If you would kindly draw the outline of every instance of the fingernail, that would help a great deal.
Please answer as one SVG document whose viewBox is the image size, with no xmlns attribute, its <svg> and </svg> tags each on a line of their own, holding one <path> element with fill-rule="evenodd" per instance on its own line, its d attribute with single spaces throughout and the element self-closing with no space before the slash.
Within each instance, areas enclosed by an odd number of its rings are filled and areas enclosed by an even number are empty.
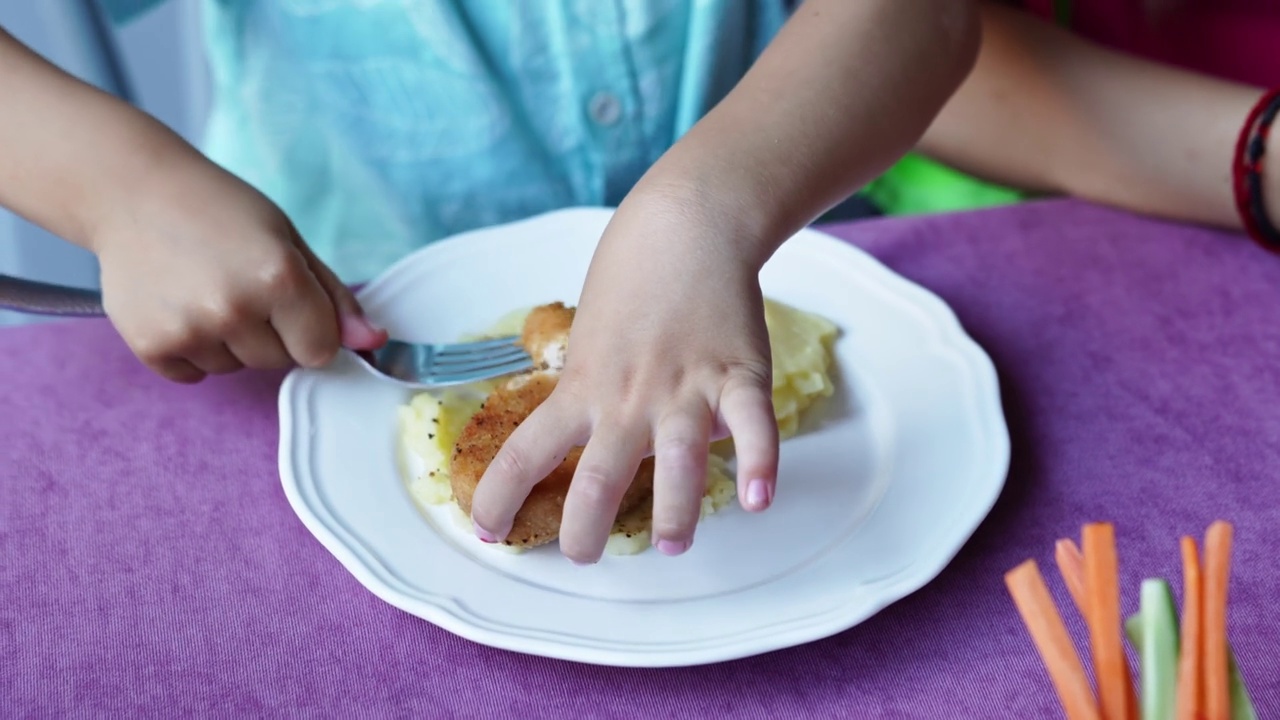
<svg viewBox="0 0 1280 720">
<path fill-rule="evenodd" d="M 663 539 L 656 542 L 655 547 L 663 554 L 669 556 L 677 556 L 687 551 L 691 545 L 691 541 L 676 541 Z"/>
<path fill-rule="evenodd" d="M 348 348 L 364 350 L 379 347 L 386 339 L 386 330 L 375 325 L 362 315 L 344 315 L 341 319 L 341 332 L 343 345 Z"/>
<path fill-rule="evenodd" d="M 481 527 L 473 521 L 474 532 L 481 541 L 489 544 L 493 544 L 499 542 L 496 536 Z"/>
<path fill-rule="evenodd" d="M 760 479 L 753 480 L 748 484 L 746 498 L 749 509 L 762 510 L 768 507 L 772 500 L 772 489 L 769 483 Z"/>
<path fill-rule="evenodd" d="M 595 561 L 589 562 L 585 561 L 581 561 L 573 558 L 569 558 L 570 562 L 575 566 L 580 567 L 585 567 L 590 566 L 595 564 Z"/>
</svg>

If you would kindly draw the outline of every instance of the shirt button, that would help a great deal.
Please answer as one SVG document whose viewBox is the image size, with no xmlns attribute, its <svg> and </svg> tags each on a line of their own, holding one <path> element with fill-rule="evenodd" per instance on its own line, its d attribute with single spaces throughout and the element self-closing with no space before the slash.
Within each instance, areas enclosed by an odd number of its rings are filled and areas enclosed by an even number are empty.
<svg viewBox="0 0 1280 720">
<path fill-rule="evenodd" d="M 606 92 L 599 92 L 590 99 L 588 110 L 591 119 L 598 124 L 605 126 L 611 126 L 618 122 L 621 116 L 622 109 L 620 100 L 613 94 Z"/>
</svg>

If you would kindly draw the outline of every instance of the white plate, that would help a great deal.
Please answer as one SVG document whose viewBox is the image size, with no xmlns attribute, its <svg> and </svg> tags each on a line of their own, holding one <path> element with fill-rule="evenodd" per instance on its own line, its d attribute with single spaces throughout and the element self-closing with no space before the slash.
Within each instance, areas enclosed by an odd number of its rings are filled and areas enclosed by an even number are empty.
<svg viewBox="0 0 1280 720">
<path fill-rule="evenodd" d="M 651 551 L 578 569 L 551 546 L 517 556 L 484 546 L 441 513 L 422 514 L 413 505 L 397 473 L 397 407 L 408 399 L 407 390 L 369 375 L 345 354 L 327 370 L 295 370 L 280 389 L 280 472 L 288 499 L 306 526 L 368 590 L 395 606 L 473 641 L 515 651 L 598 664 L 651 667 L 701 664 L 747 656 L 823 638 L 855 625 L 934 578 L 967 540 L 998 497 L 1008 468 L 1009 444 L 993 365 L 941 301 L 846 243 L 807 229 L 788 242 L 765 267 L 760 278 L 767 296 L 828 316 L 843 329 L 835 348 L 839 374 L 836 396 L 812 413 L 809 432 L 783 443 L 776 503 L 766 514 L 750 515 L 733 505 L 703 520 L 691 551 L 674 559 Z M 370 315 L 400 339 L 443 342 L 482 329 L 512 309 L 557 300 L 576 303 L 592 252 L 612 211 L 576 208 L 470 233 L 432 245 L 404 259 L 364 289 L 359 297 Z"/>
</svg>

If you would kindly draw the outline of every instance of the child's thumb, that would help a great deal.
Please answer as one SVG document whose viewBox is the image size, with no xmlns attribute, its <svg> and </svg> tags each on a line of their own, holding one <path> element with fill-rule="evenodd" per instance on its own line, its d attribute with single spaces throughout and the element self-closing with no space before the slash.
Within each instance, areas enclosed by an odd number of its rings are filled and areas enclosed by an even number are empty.
<svg viewBox="0 0 1280 720">
<path fill-rule="evenodd" d="M 375 350 L 385 344 L 388 338 L 387 331 L 371 323 L 361 312 L 357 303 L 351 297 L 351 301 L 355 306 L 353 312 L 346 312 L 339 310 L 341 341 L 344 347 L 354 350 Z"/>
</svg>

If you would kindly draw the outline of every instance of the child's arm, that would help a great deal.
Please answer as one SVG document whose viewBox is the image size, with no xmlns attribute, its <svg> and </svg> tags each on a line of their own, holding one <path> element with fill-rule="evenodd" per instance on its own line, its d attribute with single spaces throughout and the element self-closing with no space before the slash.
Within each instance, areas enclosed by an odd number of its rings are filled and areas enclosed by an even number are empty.
<svg viewBox="0 0 1280 720">
<path fill-rule="evenodd" d="M 770 253 L 788 236 L 876 176 L 911 149 L 972 66 L 980 43 L 975 5 L 964 0 L 860 1 L 806 0 L 738 86 L 655 165 L 632 194 L 637 199 L 697 193 L 696 208 L 726 211 L 745 234 L 733 247 L 735 252 Z"/>
<path fill-rule="evenodd" d="M 757 276 L 763 263 L 789 235 L 878 173 L 911 147 L 971 67 L 978 43 L 976 10 L 961 0 L 807 0 L 732 93 L 651 169 L 618 209 L 593 260 L 572 331 L 567 369 L 552 397 L 515 431 L 476 489 L 472 514 L 481 538 L 501 539 L 528 493 L 574 444 L 587 443 L 565 503 L 560 535 L 561 551 L 578 563 L 598 560 L 622 495 L 643 456 L 655 454 L 654 538 L 659 550 L 676 555 L 691 546 L 698 516 L 709 440 L 731 432 L 736 442 L 740 504 L 755 512 L 771 504 L 777 475 L 778 435 L 772 409 L 769 349 Z"/>
<path fill-rule="evenodd" d="M 158 121 L 56 69 L 0 29 L 0 186 L 0 203 L 51 231 L 96 253 L 100 259 L 105 309 L 127 343 L 149 367 L 174 380 L 196 381 L 207 373 L 231 371 L 243 366 L 274 367 L 295 361 L 311 365 L 325 362 L 339 349 L 339 317 L 358 317 L 358 309 L 348 290 L 305 248 L 282 213 L 263 196 L 208 161 Z M 359 326 L 346 333 L 354 345 L 381 339 Z"/>
<path fill-rule="evenodd" d="M 136 181 L 163 144 L 176 145 L 158 123 L 117 100 L 65 74 L 20 44 L 0 27 L 0 97 L 4 97 L 4 112 L 0 113 L 0 204 L 58 235 L 92 251 L 92 229 L 110 209 L 119 205 L 117 196 Z"/>
<path fill-rule="evenodd" d="M 1233 202 L 1230 167 L 1238 132 L 1261 91 L 1111 51 L 1016 10 L 989 3 L 982 8 L 983 44 L 975 69 L 926 134 L 920 148 L 943 161 L 980 176 L 1026 189 L 1060 192 L 1169 218 L 1235 228 L 1241 225 Z M 1280 163 L 1269 163 L 1269 209 L 1280 215 Z"/>
</svg>

